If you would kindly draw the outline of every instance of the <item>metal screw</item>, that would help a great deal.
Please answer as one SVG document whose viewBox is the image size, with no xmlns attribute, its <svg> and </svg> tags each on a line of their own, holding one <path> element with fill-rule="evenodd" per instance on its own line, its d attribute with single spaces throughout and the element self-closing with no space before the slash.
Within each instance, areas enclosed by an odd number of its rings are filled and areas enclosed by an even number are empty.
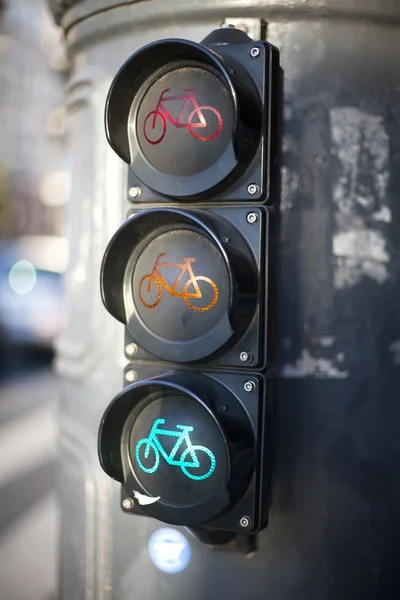
<svg viewBox="0 0 400 600">
<path fill-rule="evenodd" d="M 240 353 L 240 358 L 241 362 L 250 362 L 253 360 L 253 356 L 251 352 L 244 351 Z"/>
<path fill-rule="evenodd" d="M 226 412 L 227 408 L 227 406 L 225 405 L 220 405 L 218 408 L 219 412 L 224 413 L 222 412 Z"/>
<path fill-rule="evenodd" d="M 255 59 L 259 58 L 261 54 L 261 50 L 259 47 L 255 46 L 251 48 L 250 53 L 251 57 Z"/>
<path fill-rule="evenodd" d="M 127 382 L 132 383 L 136 381 L 137 377 L 136 371 L 130 370 L 125 373 L 125 378 Z"/>
<path fill-rule="evenodd" d="M 234 73 L 234 70 L 229 68 L 228 70 L 227 68 L 228 73 L 231 75 L 235 74 Z"/>
<path fill-rule="evenodd" d="M 134 506 L 134 502 L 131 498 L 127 497 L 129 498 L 125 498 L 122 503 L 123 508 L 127 510 L 131 510 Z"/>
<path fill-rule="evenodd" d="M 137 187 L 131 187 L 128 193 L 130 198 L 133 199 L 140 197 L 141 193 L 141 188 Z"/>
<path fill-rule="evenodd" d="M 258 219 L 258 215 L 254 212 L 249 212 L 246 218 L 248 223 L 251 224 L 252 224 L 256 223 Z"/>
<path fill-rule="evenodd" d="M 229 238 L 224 236 L 224 237 L 221 238 L 221 241 L 224 243 L 228 243 L 230 241 Z"/>
<path fill-rule="evenodd" d="M 247 192 L 251 195 L 256 195 L 259 191 L 259 186 L 253 183 L 254 184 L 250 184 L 247 188 Z"/>
<path fill-rule="evenodd" d="M 131 356 L 135 355 L 138 349 L 137 345 L 133 343 L 131 343 L 127 345 L 125 349 L 125 353 L 129 356 Z"/>
<path fill-rule="evenodd" d="M 249 393 L 255 390 L 256 386 L 255 382 L 249 380 L 244 383 L 244 390 Z"/>
<path fill-rule="evenodd" d="M 240 520 L 240 526 L 244 528 L 246 528 L 250 527 L 251 523 L 251 519 L 247 516 L 243 516 Z"/>
</svg>

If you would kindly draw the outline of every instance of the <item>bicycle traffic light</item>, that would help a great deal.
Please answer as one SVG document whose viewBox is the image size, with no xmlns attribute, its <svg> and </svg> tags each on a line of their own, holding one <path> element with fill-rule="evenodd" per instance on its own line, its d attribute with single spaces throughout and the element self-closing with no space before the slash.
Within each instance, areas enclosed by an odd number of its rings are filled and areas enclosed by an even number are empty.
<svg viewBox="0 0 400 600">
<path fill-rule="evenodd" d="M 122 484 L 122 507 L 126 512 L 151 516 L 168 523 L 190 526 L 196 530 L 254 533 L 267 525 L 270 478 L 272 416 L 271 371 L 273 366 L 274 242 L 279 183 L 278 170 L 281 75 L 277 50 L 266 42 L 254 42 L 239 30 L 225 29 L 213 32 L 200 44 L 184 40 L 163 40 L 144 47 L 129 58 L 113 80 L 106 104 L 106 130 L 109 144 L 129 166 L 128 195 L 133 205 L 125 222 L 115 234 L 105 252 L 101 272 L 101 292 L 106 309 L 125 326 L 126 386 L 110 404 L 102 419 L 99 434 L 99 456 L 104 471 Z"/>
</svg>

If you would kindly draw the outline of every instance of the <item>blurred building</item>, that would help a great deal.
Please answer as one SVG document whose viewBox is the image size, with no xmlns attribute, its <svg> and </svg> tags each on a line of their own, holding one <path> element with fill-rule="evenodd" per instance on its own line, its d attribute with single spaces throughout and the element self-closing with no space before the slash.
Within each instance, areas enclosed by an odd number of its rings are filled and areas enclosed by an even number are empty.
<svg viewBox="0 0 400 600">
<path fill-rule="evenodd" d="M 68 201 L 70 178 L 64 152 L 65 131 L 64 90 L 68 65 L 60 38 L 61 34 L 54 25 L 45 7 L 44 0 L 0 0 L 0 225 L 0 238 L 7 238 L 19 235 L 58 235 L 61 230 L 63 205 Z"/>
</svg>

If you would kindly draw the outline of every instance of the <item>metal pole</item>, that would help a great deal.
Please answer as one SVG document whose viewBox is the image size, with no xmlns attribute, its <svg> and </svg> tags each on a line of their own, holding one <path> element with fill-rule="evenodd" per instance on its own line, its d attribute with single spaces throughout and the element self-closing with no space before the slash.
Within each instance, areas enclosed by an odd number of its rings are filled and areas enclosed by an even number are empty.
<svg viewBox="0 0 400 600">
<path fill-rule="evenodd" d="M 400 8 L 397 0 L 257 0 L 216 2 L 212 0 L 127 2 L 112 0 L 52 1 L 52 7 L 64 29 L 73 66 L 68 96 L 69 144 L 73 167 L 73 187 L 69 213 L 71 254 L 67 278 L 68 324 L 58 349 L 58 369 L 62 377 L 60 490 L 62 507 L 61 561 L 61 596 L 62 600 L 99 599 L 203 600 L 225 596 L 237 600 L 247 596 L 255 600 L 391 599 L 400 596 L 397 550 L 400 518 L 400 397 L 399 386 L 400 344 L 399 282 L 400 98 L 398 57 L 400 53 Z M 194 540 L 183 530 L 191 548 L 191 561 L 180 574 L 168 575 L 154 566 L 148 548 L 150 536 L 163 525 L 155 521 L 126 516 L 118 508 L 118 490 L 99 469 L 96 448 L 97 425 L 108 403 L 121 387 L 123 332 L 101 305 L 98 280 L 101 257 L 106 244 L 128 209 L 127 171 L 107 146 L 103 128 L 104 100 L 111 79 L 124 60 L 142 45 L 163 37 L 181 37 L 200 41 L 225 18 L 262 18 L 268 22 L 268 39 L 279 47 L 285 75 L 285 119 L 283 141 L 280 274 L 279 374 L 277 387 L 275 480 L 269 526 L 257 539 L 257 551 L 247 556 L 231 548 L 215 551 Z"/>
</svg>

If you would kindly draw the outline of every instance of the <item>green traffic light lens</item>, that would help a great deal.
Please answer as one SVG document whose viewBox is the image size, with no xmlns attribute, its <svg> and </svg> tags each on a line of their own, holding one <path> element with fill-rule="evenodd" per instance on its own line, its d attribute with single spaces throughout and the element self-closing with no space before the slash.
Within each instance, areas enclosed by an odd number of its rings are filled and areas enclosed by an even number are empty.
<svg viewBox="0 0 400 600">
<path fill-rule="evenodd" d="M 160 497 L 163 503 L 183 505 L 195 505 L 208 499 L 226 477 L 228 466 L 227 446 L 214 417 L 200 404 L 189 397 L 165 395 L 149 403 L 137 416 L 132 428 L 130 438 L 130 457 L 132 469 L 143 490 L 147 490 L 150 497 Z"/>
</svg>

